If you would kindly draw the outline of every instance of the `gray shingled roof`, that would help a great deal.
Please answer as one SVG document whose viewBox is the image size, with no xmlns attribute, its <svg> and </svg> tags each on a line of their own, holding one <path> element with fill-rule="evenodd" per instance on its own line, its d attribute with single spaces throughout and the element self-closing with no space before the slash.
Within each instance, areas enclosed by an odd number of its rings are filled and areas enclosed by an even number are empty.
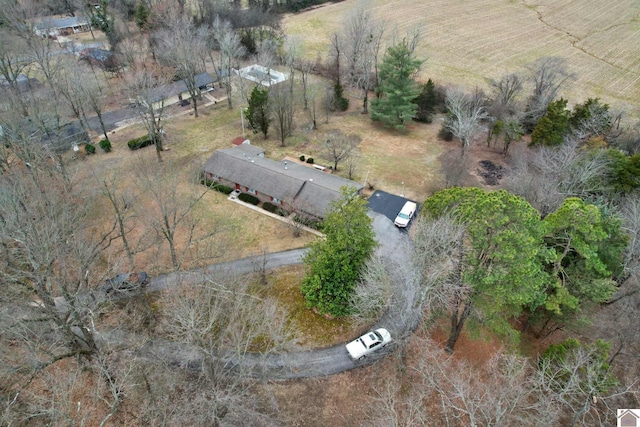
<svg viewBox="0 0 640 427">
<path fill-rule="evenodd" d="M 359 190 L 363 188 L 362 184 L 292 162 L 276 161 L 259 156 L 265 151 L 259 147 L 246 144 L 214 152 L 204 165 L 203 170 L 227 180 L 255 190 L 259 193 L 275 197 L 287 203 L 294 203 L 299 209 L 323 218 L 330 202 L 340 197 L 340 187 L 347 185 L 355 187 Z"/>
<path fill-rule="evenodd" d="M 48 18 L 36 24 L 35 27 L 38 30 L 43 30 L 65 28 L 70 28 L 89 24 L 88 20 L 83 17 L 79 17 L 74 17 L 58 18 L 56 19 Z"/>
<path fill-rule="evenodd" d="M 184 80 L 181 80 L 165 86 L 160 87 L 153 91 L 151 97 L 153 102 L 157 102 L 164 98 L 175 96 L 188 91 L 188 87 Z M 217 80 L 207 72 L 206 72 L 195 75 L 195 82 L 197 87 L 202 87 L 216 82 Z"/>
</svg>

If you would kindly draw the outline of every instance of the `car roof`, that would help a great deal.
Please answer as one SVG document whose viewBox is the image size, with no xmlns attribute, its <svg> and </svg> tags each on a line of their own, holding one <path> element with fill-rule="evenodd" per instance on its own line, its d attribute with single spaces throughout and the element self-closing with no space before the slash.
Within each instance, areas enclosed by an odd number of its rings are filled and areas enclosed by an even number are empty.
<svg viewBox="0 0 640 427">
<path fill-rule="evenodd" d="M 361 337 L 362 340 L 366 346 L 369 346 L 371 343 L 379 341 L 379 340 L 373 331 L 371 331 Z"/>
<path fill-rule="evenodd" d="M 403 206 L 401 210 L 401 212 L 408 210 L 414 209 L 417 207 L 416 203 L 409 201 L 407 201 Z"/>
</svg>

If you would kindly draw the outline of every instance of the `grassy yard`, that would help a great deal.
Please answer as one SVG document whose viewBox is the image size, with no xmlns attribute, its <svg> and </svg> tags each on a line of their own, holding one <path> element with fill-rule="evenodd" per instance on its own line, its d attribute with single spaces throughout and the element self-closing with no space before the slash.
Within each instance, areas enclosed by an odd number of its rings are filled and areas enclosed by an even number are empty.
<svg viewBox="0 0 640 427">
<path fill-rule="evenodd" d="M 279 159 L 288 156 L 296 159 L 301 155 L 314 158 L 315 162 L 328 166 L 333 162 L 323 156 L 325 133 L 330 129 L 339 129 L 346 134 L 357 134 L 363 139 L 358 148 L 360 160 L 354 179 L 380 189 L 399 194 L 403 191 L 409 197 L 420 201 L 427 197 L 433 187 L 438 185 L 440 172 L 438 159 L 443 146 L 436 138 L 439 122 L 432 125 L 411 124 L 405 134 L 399 134 L 372 123 L 368 115 L 361 114 L 361 100 L 352 97 L 348 112 L 330 115 L 326 124 L 324 114 L 319 117 L 318 130 L 310 131 L 306 114 L 300 107 L 296 113 L 296 130 L 283 144 L 273 135 L 266 139 L 260 134 L 246 133 L 253 144 L 265 148 L 268 158 Z M 224 194 L 209 190 L 193 213 L 199 222 L 196 231 L 197 235 L 215 232 L 206 251 L 208 257 L 198 260 L 194 252 L 185 262 L 183 268 L 301 247 L 316 238 L 307 232 L 297 239 L 285 223 L 229 201 Z M 233 138 L 242 134 L 239 101 L 229 110 L 226 103 L 200 108 L 200 115 L 197 119 L 186 110 L 172 107 L 171 112 L 188 112 L 165 120 L 166 140 L 163 165 L 177 165 L 172 173 L 180 175 L 179 190 L 182 194 L 204 191 L 204 187 L 190 181 L 215 150 L 230 147 Z M 129 150 L 126 144 L 129 139 L 143 135 L 146 131 L 140 126 L 129 126 L 110 135 L 114 151 L 105 153 L 98 149 L 97 154 L 72 163 L 79 181 L 83 182 L 95 224 L 110 224 L 111 208 L 100 192 L 101 181 L 115 173 L 122 189 L 135 190 L 140 171 L 158 164 L 154 146 L 134 151 Z M 291 321 L 301 334 L 300 345 L 307 347 L 325 346 L 348 340 L 362 331 L 348 320 L 329 320 L 306 308 L 298 286 L 304 273 L 302 266 L 271 272 L 268 293 L 277 298 L 288 311 Z M 136 268 L 147 270 L 152 276 L 172 269 L 166 242 L 159 238 L 154 245 L 136 257 Z M 116 240 L 104 256 L 104 267 L 115 264 L 125 268 L 126 263 Z M 149 195 L 143 192 L 136 196 L 136 213 L 141 217 L 156 209 Z M 162 179 L 168 186 L 174 177 L 166 176 Z M 340 165 L 337 174 L 346 176 Z"/>
<path fill-rule="evenodd" d="M 304 348 L 324 347 L 351 340 L 356 334 L 357 325 L 348 319 L 331 319 L 318 315 L 312 309 L 307 308 L 303 297 L 299 290 L 300 280 L 305 273 L 305 267 L 300 265 L 280 268 L 270 272 L 267 279 L 269 283 L 265 286 L 257 285 L 257 291 L 259 295 L 267 295 L 278 300 L 279 304 L 287 313 L 291 325 L 299 334 L 299 340 L 297 344 Z"/>
</svg>

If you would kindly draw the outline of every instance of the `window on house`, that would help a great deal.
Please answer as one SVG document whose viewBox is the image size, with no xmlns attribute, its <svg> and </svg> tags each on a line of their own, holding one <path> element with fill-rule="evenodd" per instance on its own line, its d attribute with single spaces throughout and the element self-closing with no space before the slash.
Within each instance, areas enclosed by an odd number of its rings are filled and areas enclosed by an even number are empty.
<svg viewBox="0 0 640 427">
<path fill-rule="evenodd" d="M 280 205 L 281 203 L 281 202 L 278 198 L 272 197 L 271 198 L 272 202 L 275 204 Z"/>
<path fill-rule="evenodd" d="M 253 188 L 248 188 L 247 191 L 249 193 L 255 195 L 257 194 L 256 190 L 252 189 Z"/>
</svg>

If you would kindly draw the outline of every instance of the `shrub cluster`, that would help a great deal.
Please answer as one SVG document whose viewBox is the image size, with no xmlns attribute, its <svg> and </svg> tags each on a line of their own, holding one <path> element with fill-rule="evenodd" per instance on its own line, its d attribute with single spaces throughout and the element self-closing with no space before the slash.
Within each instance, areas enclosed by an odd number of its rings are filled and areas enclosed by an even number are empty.
<svg viewBox="0 0 640 427">
<path fill-rule="evenodd" d="M 202 184 L 212 189 L 227 195 L 231 193 L 233 189 L 227 186 L 212 180 L 207 179 L 203 174 L 201 178 L 201 184 Z"/>
<path fill-rule="evenodd" d="M 136 150 L 154 144 L 154 141 L 147 136 L 149 135 L 146 135 L 141 137 L 130 140 L 127 144 L 130 150 Z"/>
<path fill-rule="evenodd" d="M 99 145 L 102 150 L 107 153 L 111 151 L 112 147 L 112 146 L 109 140 L 105 139 L 103 139 L 99 141 Z"/>
<path fill-rule="evenodd" d="M 304 161 L 303 162 L 305 161 L 305 157 L 306 156 L 302 155 L 299 157 L 300 161 Z"/>
<path fill-rule="evenodd" d="M 265 202 L 262 204 L 262 208 L 267 211 L 273 213 L 277 214 L 277 215 L 285 217 L 289 215 L 289 212 L 288 212 L 280 206 L 269 202 Z"/>
<path fill-rule="evenodd" d="M 322 231 L 322 221 L 305 215 L 297 214 L 294 218 L 295 221 L 307 227 L 309 227 L 319 231 Z"/>
<path fill-rule="evenodd" d="M 85 151 L 88 155 L 95 154 L 96 150 L 95 146 L 91 144 L 87 143 L 85 146 Z"/>
<path fill-rule="evenodd" d="M 246 193 L 241 193 L 238 197 L 241 201 L 255 205 L 257 205 L 260 201 L 258 198 L 250 194 Z"/>
<path fill-rule="evenodd" d="M 448 142 L 452 141 L 454 136 L 452 132 L 448 129 L 444 121 L 438 133 L 438 138 Z"/>
<path fill-rule="evenodd" d="M 314 158 L 310 157 L 306 160 L 306 163 L 311 164 L 315 163 L 314 162 Z"/>
<path fill-rule="evenodd" d="M 267 211 L 272 213 L 276 213 L 276 212 L 279 208 L 280 207 L 276 205 L 269 202 L 265 202 L 262 204 L 262 208 Z"/>
</svg>

